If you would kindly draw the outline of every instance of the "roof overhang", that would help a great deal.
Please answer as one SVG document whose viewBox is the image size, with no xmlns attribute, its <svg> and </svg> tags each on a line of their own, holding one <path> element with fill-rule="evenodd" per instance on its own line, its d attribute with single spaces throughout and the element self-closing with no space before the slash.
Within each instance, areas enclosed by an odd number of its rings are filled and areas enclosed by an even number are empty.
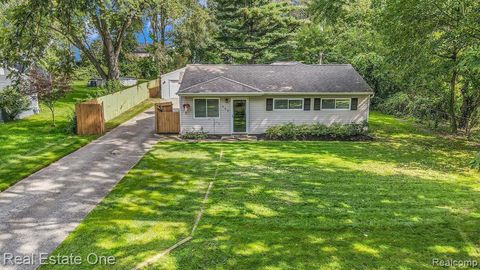
<svg viewBox="0 0 480 270">
<path fill-rule="evenodd" d="M 297 96 L 314 95 L 332 95 L 330 96 L 339 95 L 364 95 L 366 96 L 374 94 L 371 92 L 241 92 L 237 93 L 233 92 L 216 92 L 218 93 L 211 92 L 206 93 L 178 93 L 179 96 L 292 96 L 299 95 Z"/>
<path fill-rule="evenodd" d="M 239 93 L 233 92 L 220 92 L 216 93 L 210 92 L 208 93 L 177 93 L 178 96 L 223 96 L 261 96 L 265 94 L 261 92 L 237 92 Z"/>
</svg>

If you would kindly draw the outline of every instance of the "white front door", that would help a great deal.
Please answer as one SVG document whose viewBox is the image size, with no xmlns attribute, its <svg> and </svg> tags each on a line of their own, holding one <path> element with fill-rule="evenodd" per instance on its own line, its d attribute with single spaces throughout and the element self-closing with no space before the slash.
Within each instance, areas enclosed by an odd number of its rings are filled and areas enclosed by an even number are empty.
<svg viewBox="0 0 480 270">
<path fill-rule="evenodd" d="M 232 114 L 232 133 L 248 133 L 248 122 L 249 118 L 248 111 L 248 99 L 244 98 L 235 98 L 237 99 L 232 99 L 232 110 L 231 108 Z"/>
</svg>

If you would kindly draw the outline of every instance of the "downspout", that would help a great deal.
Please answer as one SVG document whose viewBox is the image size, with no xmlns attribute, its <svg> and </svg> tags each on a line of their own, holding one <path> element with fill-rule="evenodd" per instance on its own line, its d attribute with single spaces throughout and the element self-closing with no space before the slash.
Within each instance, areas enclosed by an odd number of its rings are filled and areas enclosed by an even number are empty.
<svg viewBox="0 0 480 270">
<path fill-rule="evenodd" d="M 370 95 L 369 96 L 369 97 L 367 109 L 367 123 L 369 122 L 370 106 L 371 100 L 375 95 L 375 93 L 374 93 Z"/>
</svg>

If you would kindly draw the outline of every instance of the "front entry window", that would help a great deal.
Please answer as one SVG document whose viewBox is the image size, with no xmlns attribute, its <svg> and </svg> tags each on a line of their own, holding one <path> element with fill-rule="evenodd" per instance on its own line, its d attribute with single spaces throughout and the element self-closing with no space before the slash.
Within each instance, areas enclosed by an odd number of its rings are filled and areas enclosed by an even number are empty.
<svg viewBox="0 0 480 270">
<path fill-rule="evenodd" d="M 233 132 L 238 133 L 246 133 L 247 131 L 247 101 L 245 100 L 233 100 Z"/>
</svg>

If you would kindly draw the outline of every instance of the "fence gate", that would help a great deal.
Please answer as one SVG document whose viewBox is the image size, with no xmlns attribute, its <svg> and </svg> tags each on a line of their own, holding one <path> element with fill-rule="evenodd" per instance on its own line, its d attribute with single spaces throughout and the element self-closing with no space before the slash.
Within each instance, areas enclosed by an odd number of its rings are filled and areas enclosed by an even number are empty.
<svg viewBox="0 0 480 270">
<path fill-rule="evenodd" d="M 102 135 L 105 131 L 105 121 L 103 111 L 103 104 L 98 103 L 96 100 L 94 100 L 74 105 L 75 106 L 77 125 L 77 135 Z"/>
<path fill-rule="evenodd" d="M 164 103 L 159 103 L 155 105 L 156 125 L 156 132 L 159 134 L 178 134 L 180 131 L 180 112 L 173 112 L 172 106 L 172 102 L 166 102 Z"/>
</svg>

